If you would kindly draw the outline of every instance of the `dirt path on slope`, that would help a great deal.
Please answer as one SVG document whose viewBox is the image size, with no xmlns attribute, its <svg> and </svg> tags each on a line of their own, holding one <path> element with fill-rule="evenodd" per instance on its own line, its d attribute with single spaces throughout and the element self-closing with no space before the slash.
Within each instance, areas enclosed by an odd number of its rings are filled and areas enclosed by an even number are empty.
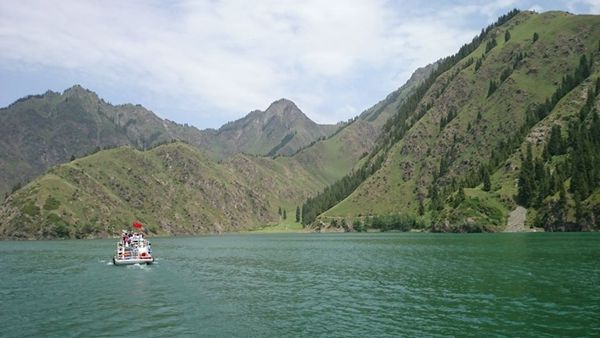
<svg viewBox="0 0 600 338">
<path fill-rule="evenodd" d="M 521 206 L 517 206 L 510 214 L 508 220 L 507 225 L 504 232 L 528 232 L 533 230 L 525 227 L 525 222 L 527 213 L 527 209 Z"/>
</svg>

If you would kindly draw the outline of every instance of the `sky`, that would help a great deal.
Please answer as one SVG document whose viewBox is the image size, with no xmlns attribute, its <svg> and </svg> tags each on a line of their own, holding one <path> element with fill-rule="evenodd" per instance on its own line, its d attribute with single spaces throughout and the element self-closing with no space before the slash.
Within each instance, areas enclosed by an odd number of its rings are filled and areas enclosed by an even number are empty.
<svg viewBox="0 0 600 338">
<path fill-rule="evenodd" d="M 456 1 L 436 0 L 424 1 L 344 0 L 215 0 L 205 1 L 113 0 L 91 1 L 73 0 L 40 1 L 20 0 L 16 1 L 0 1 L 0 107 L 6 106 L 23 96 L 43 93 L 49 90 L 60 92 L 78 83 L 113 104 L 133 103 L 141 104 L 163 118 L 196 126 L 201 129 L 218 127 L 225 123 L 242 117 L 252 110 L 265 110 L 270 103 L 280 98 L 291 99 L 309 117 L 318 123 L 334 123 L 354 117 L 405 83 L 414 70 L 456 52 L 460 46 L 468 42 L 485 27 L 513 8 L 538 11 L 561 10 L 577 14 L 600 14 L 600 0 L 531 1 L 510 0 Z"/>
</svg>

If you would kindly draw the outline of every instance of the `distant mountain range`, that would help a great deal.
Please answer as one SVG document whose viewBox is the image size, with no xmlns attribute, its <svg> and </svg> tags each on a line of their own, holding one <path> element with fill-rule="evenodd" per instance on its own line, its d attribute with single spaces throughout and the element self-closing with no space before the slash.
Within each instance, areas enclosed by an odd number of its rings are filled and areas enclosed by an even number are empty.
<svg viewBox="0 0 600 338">
<path fill-rule="evenodd" d="M 139 105 L 112 106 L 88 90 L 76 85 L 61 94 L 52 92 L 21 99 L 0 111 L 2 133 L 0 137 L 2 177 L 0 183 L 8 196 L 10 187 L 17 187 L 0 209 L 0 237 L 33 238 L 108 236 L 127 224 L 131 217 L 144 220 L 154 232 L 176 234 L 236 230 L 279 221 L 278 209 L 284 207 L 293 218 L 297 207 L 306 198 L 345 175 L 372 147 L 384 121 L 393 114 L 393 109 L 434 67 L 430 66 L 419 71 L 401 88 L 385 100 L 351 121 L 332 125 L 319 125 L 307 118 L 293 102 L 281 98 L 264 111 L 253 111 L 244 118 L 227 124 L 217 130 L 201 130 L 162 119 Z M 49 169 L 47 173 L 27 184 L 29 180 Z M 23 189 L 18 186 L 19 182 L 25 182 Z"/>
<path fill-rule="evenodd" d="M 66 162 L 74 157 L 80 157 L 101 149 L 129 145 L 142 150 L 173 140 L 179 140 L 198 147 L 215 159 L 223 159 L 240 152 L 259 155 L 289 155 L 321 138 L 326 138 L 342 125 L 319 125 L 307 118 L 291 101 L 283 99 L 276 101 L 265 111 L 253 111 L 242 119 L 226 124 L 218 130 L 203 130 L 162 119 L 140 105 L 129 104 L 114 106 L 101 99 L 93 92 L 76 85 L 60 93 L 49 91 L 42 95 L 35 95 L 23 98 L 0 110 L 0 190 L 3 194 L 20 184 L 26 183 L 54 165 Z"/>
<path fill-rule="evenodd" d="M 514 11 L 500 18 L 453 55 L 417 71 L 406 84 L 355 118 L 335 126 L 319 125 L 309 120 L 292 102 L 281 98 L 264 111 L 255 111 L 216 130 L 200 130 L 161 119 L 139 105 L 112 106 L 78 85 L 60 94 L 50 92 L 20 100 L 0 111 L 0 181 L 5 192 L 17 182 L 30 182 L 9 195 L 0 209 L 0 238 L 109 237 L 134 218 L 142 220 L 156 234 L 187 234 L 245 229 L 281 221 L 280 208 L 291 218 L 300 205 L 302 223 L 310 228 L 358 231 L 366 228 L 465 232 L 543 229 L 549 231 L 598 230 L 600 208 L 600 17 L 556 12 L 539 13 Z M 96 149 L 124 145 L 82 157 Z"/>
</svg>

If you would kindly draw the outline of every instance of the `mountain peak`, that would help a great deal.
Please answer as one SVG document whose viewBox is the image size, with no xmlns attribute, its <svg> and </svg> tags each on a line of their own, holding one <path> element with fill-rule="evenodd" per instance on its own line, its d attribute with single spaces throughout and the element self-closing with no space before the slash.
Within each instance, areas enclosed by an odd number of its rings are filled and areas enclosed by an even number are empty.
<svg viewBox="0 0 600 338">
<path fill-rule="evenodd" d="M 90 91 L 83 87 L 79 84 L 74 84 L 74 85 L 66 89 L 65 89 L 63 93 L 84 92 L 87 91 Z"/>
<path fill-rule="evenodd" d="M 94 92 L 90 90 L 85 88 L 78 84 L 76 84 L 71 87 L 65 90 L 64 89 L 63 95 L 68 96 L 88 96 L 90 95 L 96 97 L 94 98 L 98 98 L 97 94 Z"/>
<path fill-rule="evenodd" d="M 305 114 L 299 109 L 293 101 L 283 98 L 275 101 L 264 111 L 265 115 L 269 116 L 273 115 L 289 117 L 295 117 L 302 116 L 307 118 Z"/>
<path fill-rule="evenodd" d="M 298 109 L 295 103 L 292 101 L 288 99 L 284 98 L 281 98 L 277 100 L 271 103 L 271 104 L 267 110 L 271 109 L 273 107 L 293 107 L 297 109 Z"/>
<path fill-rule="evenodd" d="M 275 104 L 290 105 L 294 105 L 296 104 L 292 101 L 286 98 L 280 98 L 272 103 L 272 105 Z"/>
</svg>

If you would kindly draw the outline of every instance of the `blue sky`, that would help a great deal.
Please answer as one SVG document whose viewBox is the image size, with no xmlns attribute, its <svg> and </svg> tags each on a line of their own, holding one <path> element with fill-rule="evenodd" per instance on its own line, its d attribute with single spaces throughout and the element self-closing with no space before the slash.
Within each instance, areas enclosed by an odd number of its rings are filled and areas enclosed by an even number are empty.
<svg viewBox="0 0 600 338">
<path fill-rule="evenodd" d="M 415 69 L 451 54 L 499 16 L 514 8 L 539 11 L 560 10 L 576 13 L 600 14 L 600 0 L 534 1 L 501 0 L 481 1 L 411 1 L 354 0 L 176 1 L 80 1 L 76 0 L 40 1 L 0 1 L 0 106 L 4 107 L 21 97 L 50 90 L 61 91 L 75 84 L 81 84 L 113 104 L 140 103 L 161 117 L 203 128 L 216 128 L 228 121 L 235 120 L 256 109 L 266 109 L 271 102 L 283 97 L 293 100 L 310 118 L 321 123 L 333 123 L 353 117 L 374 104 L 404 83 Z"/>
</svg>

